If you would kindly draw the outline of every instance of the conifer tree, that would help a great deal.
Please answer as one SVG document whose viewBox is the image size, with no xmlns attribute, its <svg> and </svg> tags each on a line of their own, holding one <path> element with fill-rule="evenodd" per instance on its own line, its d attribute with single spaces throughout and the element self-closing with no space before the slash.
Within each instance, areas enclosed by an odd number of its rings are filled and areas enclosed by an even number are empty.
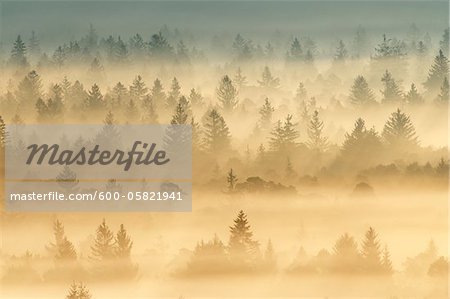
<svg viewBox="0 0 450 299">
<path fill-rule="evenodd" d="M 13 48 L 11 52 L 11 56 L 9 62 L 12 66 L 20 68 L 28 66 L 28 62 L 26 56 L 26 49 L 27 51 L 25 44 L 22 40 L 20 35 L 18 35 L 13 45 Z"/>
<path fill-rule="evenodd" d="M 29 54 L 36 58 L 41 54 L 41 50 L 39 40 L 36 35 L 35 31 L 31 31 L 31 36 L 28 43 Z"/>
<path fill-rule="evenodd" d="M 86 286 L 81 283 L 76 283 L 74 282 L 70 287 L 68 294 L 66 297 L 66 299 L 91 299 L 91 296 Z"/>
<path fill-rule="evenodd" d="M 105 104 L 103 99 L 103 95 L 101 94 L 99 86 L 95 83 L 91 88 L 91 89 L 88 93 L 88 95 L 84 102 L 84 107 L 87 111 L 100 110 L 104 107 Z"/>
<path fill-rule="evenodd" d="M 333 248 L 334 265 L 333 266 L 335 271 L 342 272 L 355 272 L 359 271 L 360 255 L 358 250 L 358 246 L 354 238 L 350 236 L 346 233 L 339 238 L 336 242 Z"/>
<path fill-rule="evenodd" d="M 157 109 L 159 107 L 164 107 L 166 99 L 166 95 L 160 80 L 159 79 L 155 79 L 154 84 L 150 92 L 150 97 L 154 106 L 154 109 Z"/>
<path fill-rule="evenodd" d="M 424 101 L 423 97 L 418 92 L 414 83 L 412 83 L 411 86 L 410 90 L 408 92 L 405 96 L 405 100 L 408 104 L 415 105 L 422 104 Z"/>
<path fill-rule="evenodd" d="M 264 102 L 264 105 L 260 108 L 259 112 L 260 116 L 260 123 L 262 128 L 266 129 L 271 127 L 272 125 L 272 116 L 275 109 L 273 107 L 270 102 L 268 98 L 266 98 Z"/>
<path fill-rule="evenodd" d="M 339 40 L 338 45 L 336 48 L 336 52 L 334 56 L 334 61 L 343 62 L 347 59 L 348 53 L 348 52 L 343 41 L 341 40 Z"/>
<path fill-rule="evenodd" d="M 125 108 L 125 116 L 128 121 L 136 122 L 137 119 L 139 119 L 138 114 L 139 114 L 139 110 L 133 99 L 134 98 L 130 98 Z"/>
<path fill-rule="evenodd" d="M 308 147 L 313 150 L 320 152 L 322 152 L 326 150 L 328 146 L 328 143 L 327 138 L 322 135 L 323 128 L 324 126 L 323 122 L 319 118 L 319 114 L 317 110 L 315 110 L 307 130 L 309 139 L 307 143 Z"/>
<path fill-rule="evenodd" d="M 174 109 L 172 108 L 176 107 L 178 101 L 181 95 L 181 88 L 177 79 L 174 77 L 172 81 L 171 88 L 171 89 L 168 94 L 167 98 L 167 102 L 166 104 L 169 109 Z"/>
<path fill-rule="evenodd" d="M 449 82 L 447 78 L 448 77 L 445 77 L 441 86 L 440 92 L 436 99 L 436 102 L 439 103 L 444 104 L 449 102 Z"/>
<path fill-rule="evenodd" d="M 217 153 L 221 151 L 226 151 L 230 146 L 230 133 L 224 119 L 217 110 L 213 109 L 208 113 L 204 126 L 204 143 L 206 150 L 212 153 Z"/>
<path fill-rule="evenodd" d="M 295 172 L 290 159 L 288 156 L 287 160 L 285 172 L 286 179 L 289 179 L 287 180 L 294 178 L 296 176 L 296 172 Z"/>
<path fill-rule="evenodd" d="M 368 83 L 367 82 L 363 76 L 358 76 L 354 81 L 354 82 L 351 88 L 350 95 L 349 99 L 352 104 L 357 107 L 365 107 L 373 105 L 375 103 L 375 98 L 373 92 L 369 87 Z"/>
<path fill-rule="evenodd" d="M 382 98 L 383 103 L 397 103 L 401 101 L 402 99 L 402 92 L 401 92 L 399 87 L 394 79 L 393 79 L 391 73 L 386 70 L 381 80 L 385 88 L 381 91 L 383 95 L 383 100 Z"/>
<path fill-rule="evenodd" d="M 297 88 L 295 97 L 297 101 L 297 102 L 301 103 L 305 101 L 308 98 L 306 88 L 305 88 L 303 83 L 301 82 L 300 82 Z"/>
<path fill-rule="evenodd" d="M 145 83 L 140 75 L 138 75 L 133 81 L 132 85 L 130 87 L 130 95 L 136 100 L 140 102 L 142 102 L 147 94 L 148 90 L 148 89 L 145 84 Z"/>
<path fill-rule="evenodd" d="M 237 98 L 238 92 L 234 85 L 233 84 L 230 78 L 227 75 L 222 78 L 216 91 L 218 99 L 221 104 L 222 109 L 226 112 L 228 113 L 233 111 L 237 106 L 238 102 Z"/>
<path fill-rule="evenodd" d="M 269 239 L 267 244 L 266 249 L 264 253 L 264 263 L 268 270 L 272 270 L 276 268 L 277 261 L 275 252 L 271 239 Z"/>
<path fill-rule="evenodd" d="M 279 78 L 273 77 L 269 68 L 266 65 L 263 71 L 261 80 L 257 82 L 263 87 L 272 88 L 276 89 L 280 86 L 280 82 Z"/>
<path fill-rule="evenodd" d="M 242 71 L 240 67 L 239 67 L 236 72 L 235 76 L 234 77 L 234 81 L 239 89 L 246 86 L 247 84 L 247 79 L 242 73 Z"/>
<path fill-rule="evenodd" d="M 75 172 L 71 170 L 69 166 L 65 165 L 62 172 L 59 173 L 56 178 L 57 181 L 59 186 L 63 189 L 65 194 L 69 194 L 77 191 L 78 190 L 77 186 L 78 186 L 79 181 Z"/>
<path fill-rule="evenodd" d="M 201 94 L 193 88 L 192 88 L 190 92 L 189 99 L 188 97 L 190 104 L 191 102 L 192 107 L 197 108 L 201 107 L 203 104 L 203 98 Z"/>
<path fill-rule="evenodd" d="M 156 111 L 156 109 L 153 98 L 149 96 L 147 96 L 144 100 L 144 107 L 143 118 L 145 122 L 153 123 L 157 123 L 158 121 L 158 115 Z"/>
<path fill-rule="evenodd" d="M 201 132 L 202 134 L 201 129 L 199 123 L 195 121 L 194 117 L 191 117 L 191 122 L 190 122 L 192 130 L 192 145 L 193 151 L 199 151 L 202 147 Z"/>
<path fill-rule="evenodd" d="M 303 60 L 303 50 L 301 46 L 300 42 L 297 37 L 295 37 L 291 44 L 290 48 L 288 52 L 287 57 L 289 61 L 298 62 Z"/>
<path fill-rule="evenodd" d="M 439 54 L 435 57 L 434 62 L 429 72 L 428 77 L 424 85 L 428 92 L 435 93 L 439 90 L 439 88 L 444 80 L 444 78 L 449 76 L 449 61 L 444 54 L 442 50 L 439 50 Z"/>
<path fill-rule="evenodd" d="M 449 28 L 446 28 L 442 36 L 442 40 L 439 42 L 440 48 L 444 53 L 449 53 Z"/>
<path fill-rule="evenodd" d="M 369 273 L 379 273 L 383 270 L 382 265 L 380 247 L 377 234 L 371 226 L 367 232 L 366 232 L 364 241 L 363 241 L 361 253 L 364 261 L 364 266 L 365 270 Z"/>
<path fill-rule="evenodd" d="M 123 63 L 127 61 L 129 55 L 128 50 L 125 44 L 121 38 L 120 36 L 119 36 L 117 41 L 114 46 L 114 61 L 118 63 Z"/>
<path fill-rule="evenodd" d="M 129 258 L 130 256 L 131 249 L 133 245 L 133 241 L 132 243 L 130 236 L 127 233 L 126 229 L 125 229 L 123 224 L 121 224 L 120 227 L 119 231 L 117 233 L 115 238 L 116 250 L 115 255 L 116 253 L 116 257 L 121 258 Z"/>
<path fill-rule="evenodd" d="M 23 80 L 19 82 L 17 90 L 15 93 L 16 99 L 18 103 L 20 108 L 24 109 L 26 111 L 32 105 L 36 102 L 38 98 L 42 97 L 42 82 L 40 77 L 37 72 L 33 70 L 26 75 Z"/>
<path fill-rule="evenodd" d="M 149 54 L 150 52 L 150 57 L 154 59 L 165 59 L 172 58 L 174 53 L 173 52 L 173 48 L 169 43 L 165 37 L 163 35 L 161 31 L 156 34 L 152 35 L 151 39 L 148 44 Z"/>
<path fill-rule="evenodd" d="M 54 232 L 55 242 L 50 244 L 47 248 L 52 254 L 56 261 L 61 262 L 68 262 L 76 260 L 77 256 L 74 246 L 67 238 L 65 235 L 64 228 L 63 224 L 57 219 L 54 221 L 53 228 Z"/>
<path fill-rule="evenodd" d="M 96 234 L 93 247 L 91 245 L 91 258 L 98 261 L 107 261 L 111 259 L 115 256 L 115 244 L 114 235 L 107 225 L 104 218 L 102 222 L 96 230 Z"/>
<path fill-rule="evenodd" d="M 241 210 L 238 215 L 233 224 L 230 228 L 230 236 L 228 246 L 230 257 L 233 262 L 240 267 L 251 266 L 254 262 L 259 250 L 259 242 L 253 240 L 253 233 L 247 219 L 247 215 Z"/>
<path fill-rule="evenodd" d="M 89 68 L 89 73 L 93 75 L 94 77 L 99 76 L 103 77 L 103 74 L 104 68 L 100 61 L 96 56 L 92 61 Z"/>
<path fill-rule="evenodd" d="M 382 136 L 387 145 L 395 149 L 409 149 L 417 145 L 418 143 L 416 134 L 415 129 L 409 117 L 398 108 L 390 117 L 386 123 L 383 130 Z"/>
<path fill-rule="evenodd" d="M 233 173 L 233 169 L 231 168 L 227 175 L 228 191 L 230 191 L 230 192 L 234 190 L 236 182 L 238 181 L 237 176 Z"/>
<path fill-rule="evenodd" d="M 292 122 L 292 115 L 287 115 L 287 116 L 284 122 L 278 121 L 277 124 L 271 133 L 271 136 L 269 142 L 270 147 L 272 151 L 282 152 L 289 153 L 294 150 L 297 146 L 297 141 L 299 134 L 296 128 L 296 124 Z"/>
<path fill-rule="evenodd" d="M 390 253 L 389 253 L 387 245 L 385 245 L 382 255 L 382 265 L 383 269 L 386 274 L 391 274 L 393 270 L 392 263 L 390 257 Z"/>
</svg>

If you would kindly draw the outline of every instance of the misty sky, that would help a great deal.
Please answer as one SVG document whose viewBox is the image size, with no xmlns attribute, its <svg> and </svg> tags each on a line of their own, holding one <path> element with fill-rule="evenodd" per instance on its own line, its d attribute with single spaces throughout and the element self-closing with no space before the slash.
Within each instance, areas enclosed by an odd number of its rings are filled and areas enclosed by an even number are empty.
<svg viewBox="0 0 450 299">
<path fill-rule="evenodd" d="M 363 25 L 369 33 L 380 34 L 385 33 L 404 35 L 413 22 L 424 32 L 429 32 L 431 36 L 441 35 L 443 30 L 448 24 L 448 2 L 428 1 L 413 2 L 409 1 L 386 2 L 382 1 L 346 1 L 294 2 L 272 1 L 259 2 L 251 1 L 173 1 L 157 2 L 143 1 L 139 2 L 131 1 L 112 2 L 108 1 L 16 1 L 12 2 L 1 2 L 1 42 L 9 46 L 19 33 L 27 38 L 32 30 L 36 31 L 43 44 L 51 46 L 85 34 L 91 22 L 101 35 L 121 35 L 127 37 L 135 33 L 141 33 L 146 40 L 165 23 L 171 28 L 186 29 L 198 37 L 209 37 L 217 33 L 226 33 L 235 34 L 239 32 L 255 38 L 265 39 L 277 30 L 285 34 L 309 35 L 318 40 L 329 38 L 350 38 L 359 24 Z"/>
</svg>

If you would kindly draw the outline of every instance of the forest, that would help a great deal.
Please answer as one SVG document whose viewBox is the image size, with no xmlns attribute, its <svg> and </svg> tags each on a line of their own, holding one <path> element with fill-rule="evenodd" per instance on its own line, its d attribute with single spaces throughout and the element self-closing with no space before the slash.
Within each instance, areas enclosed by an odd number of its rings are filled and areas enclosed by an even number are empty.
<svg viewBox="0 0 450 299">
<path fill-rule="evenodd" d="M 3 165 L 5 149 L 20 153 L 25 151 L 23 141 L 9 138 L 8 124 L 102 124 L 106 129 L 122 124 L 163 124 L 190 125 L 192 129 L 192 155 L 193 213 L 12 213 L 2 208 L 1 282 L 5 298 L 26 297 L 27 290 L 16 291 L 23 286 L 34 286 L 31 294 L 46 294 L 47 298 L 99 298 L 117 296 L 138 298 L 216 296 L 358 296 L 447 298 L 448 277 L 448 175 L 449 29 L 427 33 L 414 24 L 406 26 L 404 35 L 386 34 L 373 36 L 362 25 L 354 28 L 353 38 L 318 43 L 312 36 L 275 34 L 262 41 L 240 33 L 225 35 L 219 32 L 206 43 L 196 43 L 195 33 L 165 26 L 156 31 L 125 36 L 100 34 L 94 26 L 88 24 L 85 32 L 77 38 L 60 41 L 51 47 L 41 45 L 38 32 L 21 33 L 1 52 L 0 105 L 0 142 Z M 68 168 L 61 168 L 64 178 L 77 179 Z M 71 142 L 85 144 L 91 142 L 82 138 Z M 237 284 L 236 290 L 229 290 L 229 284 Z M 208 282 L 219 285 L 216 290 Z"/>
</svg>

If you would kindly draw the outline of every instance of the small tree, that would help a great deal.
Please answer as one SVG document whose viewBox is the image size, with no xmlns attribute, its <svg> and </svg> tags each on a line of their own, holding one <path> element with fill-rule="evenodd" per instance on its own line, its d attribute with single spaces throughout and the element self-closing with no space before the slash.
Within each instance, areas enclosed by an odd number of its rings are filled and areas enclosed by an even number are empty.
<svg viewBox="0 0 450 299">
<path fill-rule="evenodd" d="M 390 73 L 386 69 L 386 71 L 381 80 L 385 88 L 381 91 L 383 95 L 383 100 L 382 98 L 383 103 L 397 103 L 401 101 L 402 97 L 403 97 L 399 87 L 394 79 Z"/>
<path fill-rule="evenodd" d="M 15 66 L 16 67 L 24 67 L 28 66 L 28 62 L 26 56 L 26 48 L 25 44 L 22 40 L 21 36 L 19 34 L 13 45 L 13 48 L 11 52 L 11 56 L 9 61 L 11 65 Z"/>
<path fill-rule="evenodd" d="M 140 102 L 143 101 L 148 92 L 148 88 L 147 88 L 145 83 L 140 75 L 138 75 L 134 79 L 129 91 L 132 98 Z"/>
<path fill-rule="evenodd" d="M 315 111 L 314 111 L 313 115 L 307 130 L 309 139 L 307 143 L 308 147 L 313 150 L 320 152 L 322 152 L 326 150 L 328 146 L 328 143 L 327 138 L 322 135 L 323 128 L 324 124 L 323 123 L 319 118 L 319 114 L 317 110 Z"/>
<path fill-rule="evenodd" d="M 123 224 L 121 224 L 119 230 L 116 235 L 115 239 L 116 249 L 115 255 L 119 258 L 129 258 L 130 256 L 131 249 L 133 245 L 133 242 L 132 242 L 130 237 L 125 229 Z"/>
<path fill-rule="evenodd" d="M 265 98 L 264 103 L 264 105 L 260 108 L 259 112 L 260 116 L 260 123 L 263 128 L 269 128 L 272 124 L 272 116 L 275 109 L 274 108 L 271 104 L 268 98 Z"/>
<path fill-rule="evenodd" d="M 358 76 L 355 80 L 351 88 L 349 100 L 354 106 L 361 107 L 366 107 L 374 104 L 375 103 L 375 98 L 373 92 L 369 87 L 367 82 L 363 76 Z"/>
<path fill-rule="evenodd" d="M 253 240 L 253 233 L 247 219 L 247 215 L 241 210 L 239 213 L 232 226 L 230 226 L 230 236 L 228 246 L 230 257 L 233 263 L 237 266 L 246 268 L 253 266 L 256 258 L 259 252 L 259 242 Z"/>
<path fill-rule="evenodd" d="M 231 168 L 227 175 L 228 190 L 231 191 L 233 191 L 235 187 L 237 180 L 238 182 L 237 176 L 233 173 L 233 169 Z"/>
<path fill-rule="evenodd" d="M 94 244 L 91 248 L 92 255 L 91 258 L 98 261 L 107 261 L 111 259 L 115 256 L 115 246 L 114 235 L 107 225 L 104 218 L 102 222 L 97 229 Z"/>
<path fill-rule="evenodd" d="M 405 101 L 409 104 L 413 105 L 422 104 L 424 101 L 423 97 L 419 94 L 414 83 L 412 83 L 411 86 L 410 90 L 408 92 L 405 96 Z"/>
<path fill-rule="evenodd" d="M 299 134 L 296 128 L 296 124 L 292 122 L 292 115 L 287 115 L 287 116 L 284 122 L 278 121 L 277 124 L 271 133 L 270 141 L 269 142 L 270 148 L 274 151 L 288 153 L 294 150 L 298 145 L 297 141 Z"/>
<path fill-rule="evenodd" d="M 382 265 L 383 269 L 386 274 L 391 274 L 393 271 L 392 263 L 390 257 L 390 253 L 389 253 L 387 245 L 385 245 L 383 252 L 382 261 Z"/>
<path fill-rule="evenodd" d="M 239 89 L 246 86 L 247 84 L 247 79 L 242 73 L 242 71 L 240 67 L 239 67 L 236 72 L 235 76 L 234 77 L 234 81 Z"/>
<path fill-rule="evenodd" d="M 371 226 L 365 235 L 365 240 L 363 241 L 361 253 L 364 261 L 365 270 L 369 273 L 379 273 L 382 271 L 383 267 L 381 260 L 380 244 L 379 243 L 377 234 Z"/>
<path fill-rule="evenodd" d="M 263 71 L 261 80 L 257 82 L 261 85 L 259 86 L 270 88 L 277 88 L 280 86 L 280 82 L 279 78 L 273 77 L 269 68 L 266 65 Z"/>
<path fill-rule="evenodd" d="M 238 93 L 237 89 L 234 86 L 231 80 L 228 76 L 224 76 L 220 82 L 219 86 L 216 91 L 219 101 L 220 102 L 222 107 L 225 112 L 229 112 L 233 111 L 236 107 L 238 103 L 237 97 Z"/>
<path fill-rule="evenodd" d="M 70 286 L 68 294 L 66 297 L 66 299 L 91 299 L 91 295 L 90 295 L 89 291 L 86 286 L 81 283 L 75 283 L 75 282 Z"/>
<path fill-rule="evenodd" d="M 440 92 L 436 99 L 436 102 L 442 104 L 448 103 L 449 101 L 449 82 L 446 76 L 444 79 L 441 87 Z"/>
<path fill-rule="evenodd" d="M 445 77 L 447 77 L 449 73 L 449 62 L 447 58 L 444 54 L 442 50 L 439 50 L 439 54 L 435 57 L 434 62 L 429 72 L 428 77 L 424 85 L 428 92 L 434 93 L 438 90 Z"/>
<path fill-rule="evenodd" d="M 230 146 L 230 135 L 229 130 L 226 124 L 224 119 L 217 110 L 213 109 L 208 113 L 204 126 L 204 145 L 206 148 L 206 150 L 212 153 L 217 153 L 221 151 L 226 151 Z"/>
<path fill-rule="evenodd" d="M 174 77 L 172 81 L 171 88 L 171 89 L 168 94 L 167 101 L 166 106 L 167 104 L 167 108 L 172 109 L 176 106 L 179 99 L 181 95 L 181 88 L 179 83 L 176 77 Z"/>
<path fill-rule="evenodd" d="M 396 112 L 392 113 L 390 117 L 386 123 L 383 130 L 382 136 L 387 145 L 396 149 L 401 149 L 415 147 L 418 143 L 416 133 L 413 125 L 408 116 L 399 109 L 398 108 Z"/>
</svg>

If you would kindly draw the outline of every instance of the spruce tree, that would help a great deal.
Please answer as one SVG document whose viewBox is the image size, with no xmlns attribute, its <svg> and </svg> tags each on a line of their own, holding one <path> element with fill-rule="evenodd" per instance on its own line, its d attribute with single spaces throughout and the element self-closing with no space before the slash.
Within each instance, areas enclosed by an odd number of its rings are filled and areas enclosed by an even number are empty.
<svg viewBox="0 0 450 299">
<path fill-rule="evenodd" d="M 20 108 L 26 111 L 27 109 L 31 108 L 34 103 L 41 97 L 43 96 L 42 91 L 42 82 L 40 77 L 38 73 L 34 70 L 25 75 L 24 79 L 19 82 L 17 90 L 15 93 L 16 99 L 18 103 Z"/>
<path fill-rule="evenodd" d="M 91 246 L 91 258 L 98 261 L 107 261 L 112 259 L 115 255 L 115 244 L 114 235 L 107 225 L 104 218 L 102 222 L 97 229 L 93 246 Z"/>
<path fill-rule="evenodd" d="M 334 57 L 334 61 L 341 62 L 345 62 L 346 58 L 347 60 L 348 52 L 343 41 L 339 39 L 338 46 L 336 47 L 336 51 Z"/>
<path fill-rule="evenodd" d="M 125 229 L 123 224 L 121 224 L 119 230 L 116 235 L 115 240 L 116 247 L 116 251 L 115 253 L 116 257 L 123 259 L 124 258 L 129 258 L 130 256 L 131 249 L 133 245 L 133 241 L 132 243 L 130 236 L 127 233 L 126 229 Z"/>
<path fill-rule="evenodd" d="M 363 259 L 364 264 L 364 268 L 367 273 L 373 274 L 380 273 L 383 269 L 381 257 L 380 245 L 377 234 L 371 226 L 367 232 L 366 232 L 364 241 L 363 242 L 361 252 Z"/>
<path fill-rule="evenodd" d="M 441 86 L 440 92 L 436 99 L 436 102 L 441 104 L 445 104 L 449 102 L 449 82 L 447 78 L 448 77 L 445 77 Z"/>
<path fill-rule="evenodd" d="M 223 110 L 228 113 L 233 111 L 237 106 L 238 102 L 237 98 L 238 92 L 234 85 L 233 84 L 230 78 L 227 75 L 222 78 L 216 91 L 218 99 L 220 103 Z"/>
<path fill-rule="evenodd" d="M 303 56 L 303 50 L 301 46 L 300 41 L 295 37 L 291 44 L 290 48 L 287 55 L 288 61 L 297 62 L 302 61 L 304 57 Z"/>
<path fill-rule="evenodd" d="M 350 236 L 346 233 L 339 238 L 336 242 L 333 248 L 333 256 L 334 262 L 333 267 L 335 271 L 340 272 L 354 273 L 359 271 L 360 255 L 357 244 L 353 237 Z"/>
<path fill-rule="evenodd" d="M 273 77 L 269 68 L 270 67 L 265 66 L 263 71 L 261 80 L 259 81 L 258 82 L 261 87 L 272 88 L 276 89 L 277 88 L 280 86 L 280 82 L 279 78 Z"/>
<path fill-rule="evenodd" d="M 68 294 L 66 297 L 66 299 L 91 299 L 91 296 L 86 286 L 81 283 L 76 283 L 74 282 L 70 287 Z"/>
<path fill-rule="evenodd" d="M 181 95 L 181 88 L 178 81 L 176 77 L 174 77 L 172 81 L 171 88 L 171 89 L 168 94 L 166 104 L 167 108 L 171 109 L 175 108 L 179 99 Z"/>
<path fill-rule="evenodd" d="M 292 115 L 287 115 L 287 116 L 284 122 L 278 121 L 277 124 L 271 133 L 271 136 L 269 142 L 270 147 L 272 151 L 288 154 L 295 150 L 298 144 L 297 141 L 299 134 L 296 128 L 296 124 L 292 122 Z"/>
<path fill-rule="evenodd" d="M 349 99 L 352 104 L 357 107 L 365 107 L 373 105 L 375 103 L 375 97 L 367 82 L 363 76 L 358 76 L 354 81 L 354 82 L 351 88 L 350 95 Z"/>
<path fill-rule="evenodd" d="M 442 36 L 442 40 L 439 42 L 440 48 L 444 53 L 449 53 L 449 28 L 446 28 Z"/>
<path fill-rule="evenodd" d="M 67 238 L 65 235 L 64 228 L 63 224 L 57 219 L 53 222 L 53 228 L 55 241 L 51 243 L 47 248 L 54 257 L 55 261 L 60 262 L 68 262 L 76 260 L 77 256 L 74 246 Z"/>
<path fill-rule="evenodd" d="M 242 71 L 240 67 L 239 67 L 236 72 L 235 76 L 234 77 L 234 81 L 239 89 L 247 85 L 247 79 L 242 73 Z"/>
<path fill-rule="evenodd" d="M 230 257 L 233 263 L 234 263 L 240 267 L 252 266 L 258 253 L 259 247 L 259 243 L 253 239 L 253 233 L 247 219 L 247 215 L 241 210 L 235 220 L 232 226 L 230 226 L 230 236 L 228 246 Z"/>
<path fill-rule="evenodd" d="M 105 102 L 104 104 L 103 96 L 101 93 L 99 86 L 95 83 L 91 88 L 91 89 L 88 93 L 88 95 L 84 102 L 84 106 L 85 110 L 90 111 L 100 110 L 104 108 Z"/>
<path fill-rule="evenodd" d="M 309 139 L 307 143 L 307 144 L 310 149 L 315 151 L 322 152 L 326 150 L 328 146 L 328 142 L 326 137 L 324 137 L 322 133 L 324 125 L 323 123 L 324 122 L 319 119 L 319 115 L 318 110 L 314 111 L 313 115 L 307 130 Z"/>
<path fill-rule="evenodd" d="M 208 113 L 204 126 L 204 145 L 206 148 L 206 150 L 212 153 L 216 153 L 228 150 L 230 146 L 230 133 L 224 119 L 217 110 L 213 109 Z"/>
<path fill-rule="evenodd" d="M 402 93 L 394 78 L 392 78 L 392 75 L 386 70 L 381 80 L 385 88 L 381 91 L 383 96 L 382 102 L 385 103 L 398 104 L 402 99 L 403 98 Z"/>
<path fill-rule="evenodd" d="M 145 83 L 140 75 L 137 75 L 133 81 L 132 85 L 130 87 L 130 94 L 133 98 L 139 102 L 142 102 L 147 94 L 148 90 Z"/>
<path fill-rule="evenodd" d="M 202 107 L 203 103 L 203 96 L 197 91 L 193 88 L 192 88 L 190 92 L 189 99 L 188 97 L 190 104 L 191 102 L 192 107 L 197 108 L 198 108 Z"/>
<path fill-rule="evenodd" d="M 424 85 L 428 92 L 432 93 L 436 93 L 444 80 L 444 78 L 449 76 L 449 61 L 444 54 L 442 50 L 439 50 L 439 54 L 435 57 L 434 62 L 429 72 L 428 77 Z"/>
<path fill-rule="evenodd" d="M 164 107 L 166 99 L 166 95 L 163 87 L 160 80 L 159 79 L 155 79 L 154 84 L 150 92 L 150 97 L 154 106 L 154 109 L 156 109 Z"/>
<path fill-rule="evenodd" d="M 20 68 L 28 66 L 28 62 L 26 56 L 26 49 L 27 51 L 25 44 L 22 40 L 20 35 L 18 35 L 13 45 L 13 48 L 11 52 L 11 56 L 9 62 L 12 66 Z"/>
<path fill-rule="evenodd" d="M 76 192 L 78 190 L 77 186 L 78 186 L 79 181 L 75 172 L 71 170 L 69 166 L 65 165 L 62 171 L 57 175 L 56 179 L 58 183 L 59 186 L 63 189 L 65 194 L 68 195 L 68 194 Z"/>
<path fill-rule="evenodd" d="M 265 98 L 264 105 L 260 108 L 259 112 L 260 116 L 260 124 L 262 128 L 266 129 L 271 127 L 272 125 L 272 116 L 275 109 L 273 107 L 270 102 L 268 98 Z"/>
<path fill-rule="evenodd" d="M 398 108 L 390 117 L 386 123 L 383 130 L 382 136 L 384 140 L 388 146 L 394 149 L 411 149 L 411 147 L 415 147 L 418 143 L 416 134 L 415 129 L 409 117 Z"/>
<path fill-rule="evenodd" d="M 385 245 L 382 255 L 382 262 L 381 260 L 383 271 L 387 274 L 391 274 L 393 271 L 392 263 L 390 257 L 390 253 L 389 253 L 387 245 Z"/>
<path fill-rule="evenodd" d="M 405 96 L 405 99 L 406 103 L 413 105 L 415 105 L 422 104 L 424 101 L 423 97 L 418 92 L 414 83 L 412 83 L 411 86 L 410 90 L 408 92 Z"/>
</svg>

